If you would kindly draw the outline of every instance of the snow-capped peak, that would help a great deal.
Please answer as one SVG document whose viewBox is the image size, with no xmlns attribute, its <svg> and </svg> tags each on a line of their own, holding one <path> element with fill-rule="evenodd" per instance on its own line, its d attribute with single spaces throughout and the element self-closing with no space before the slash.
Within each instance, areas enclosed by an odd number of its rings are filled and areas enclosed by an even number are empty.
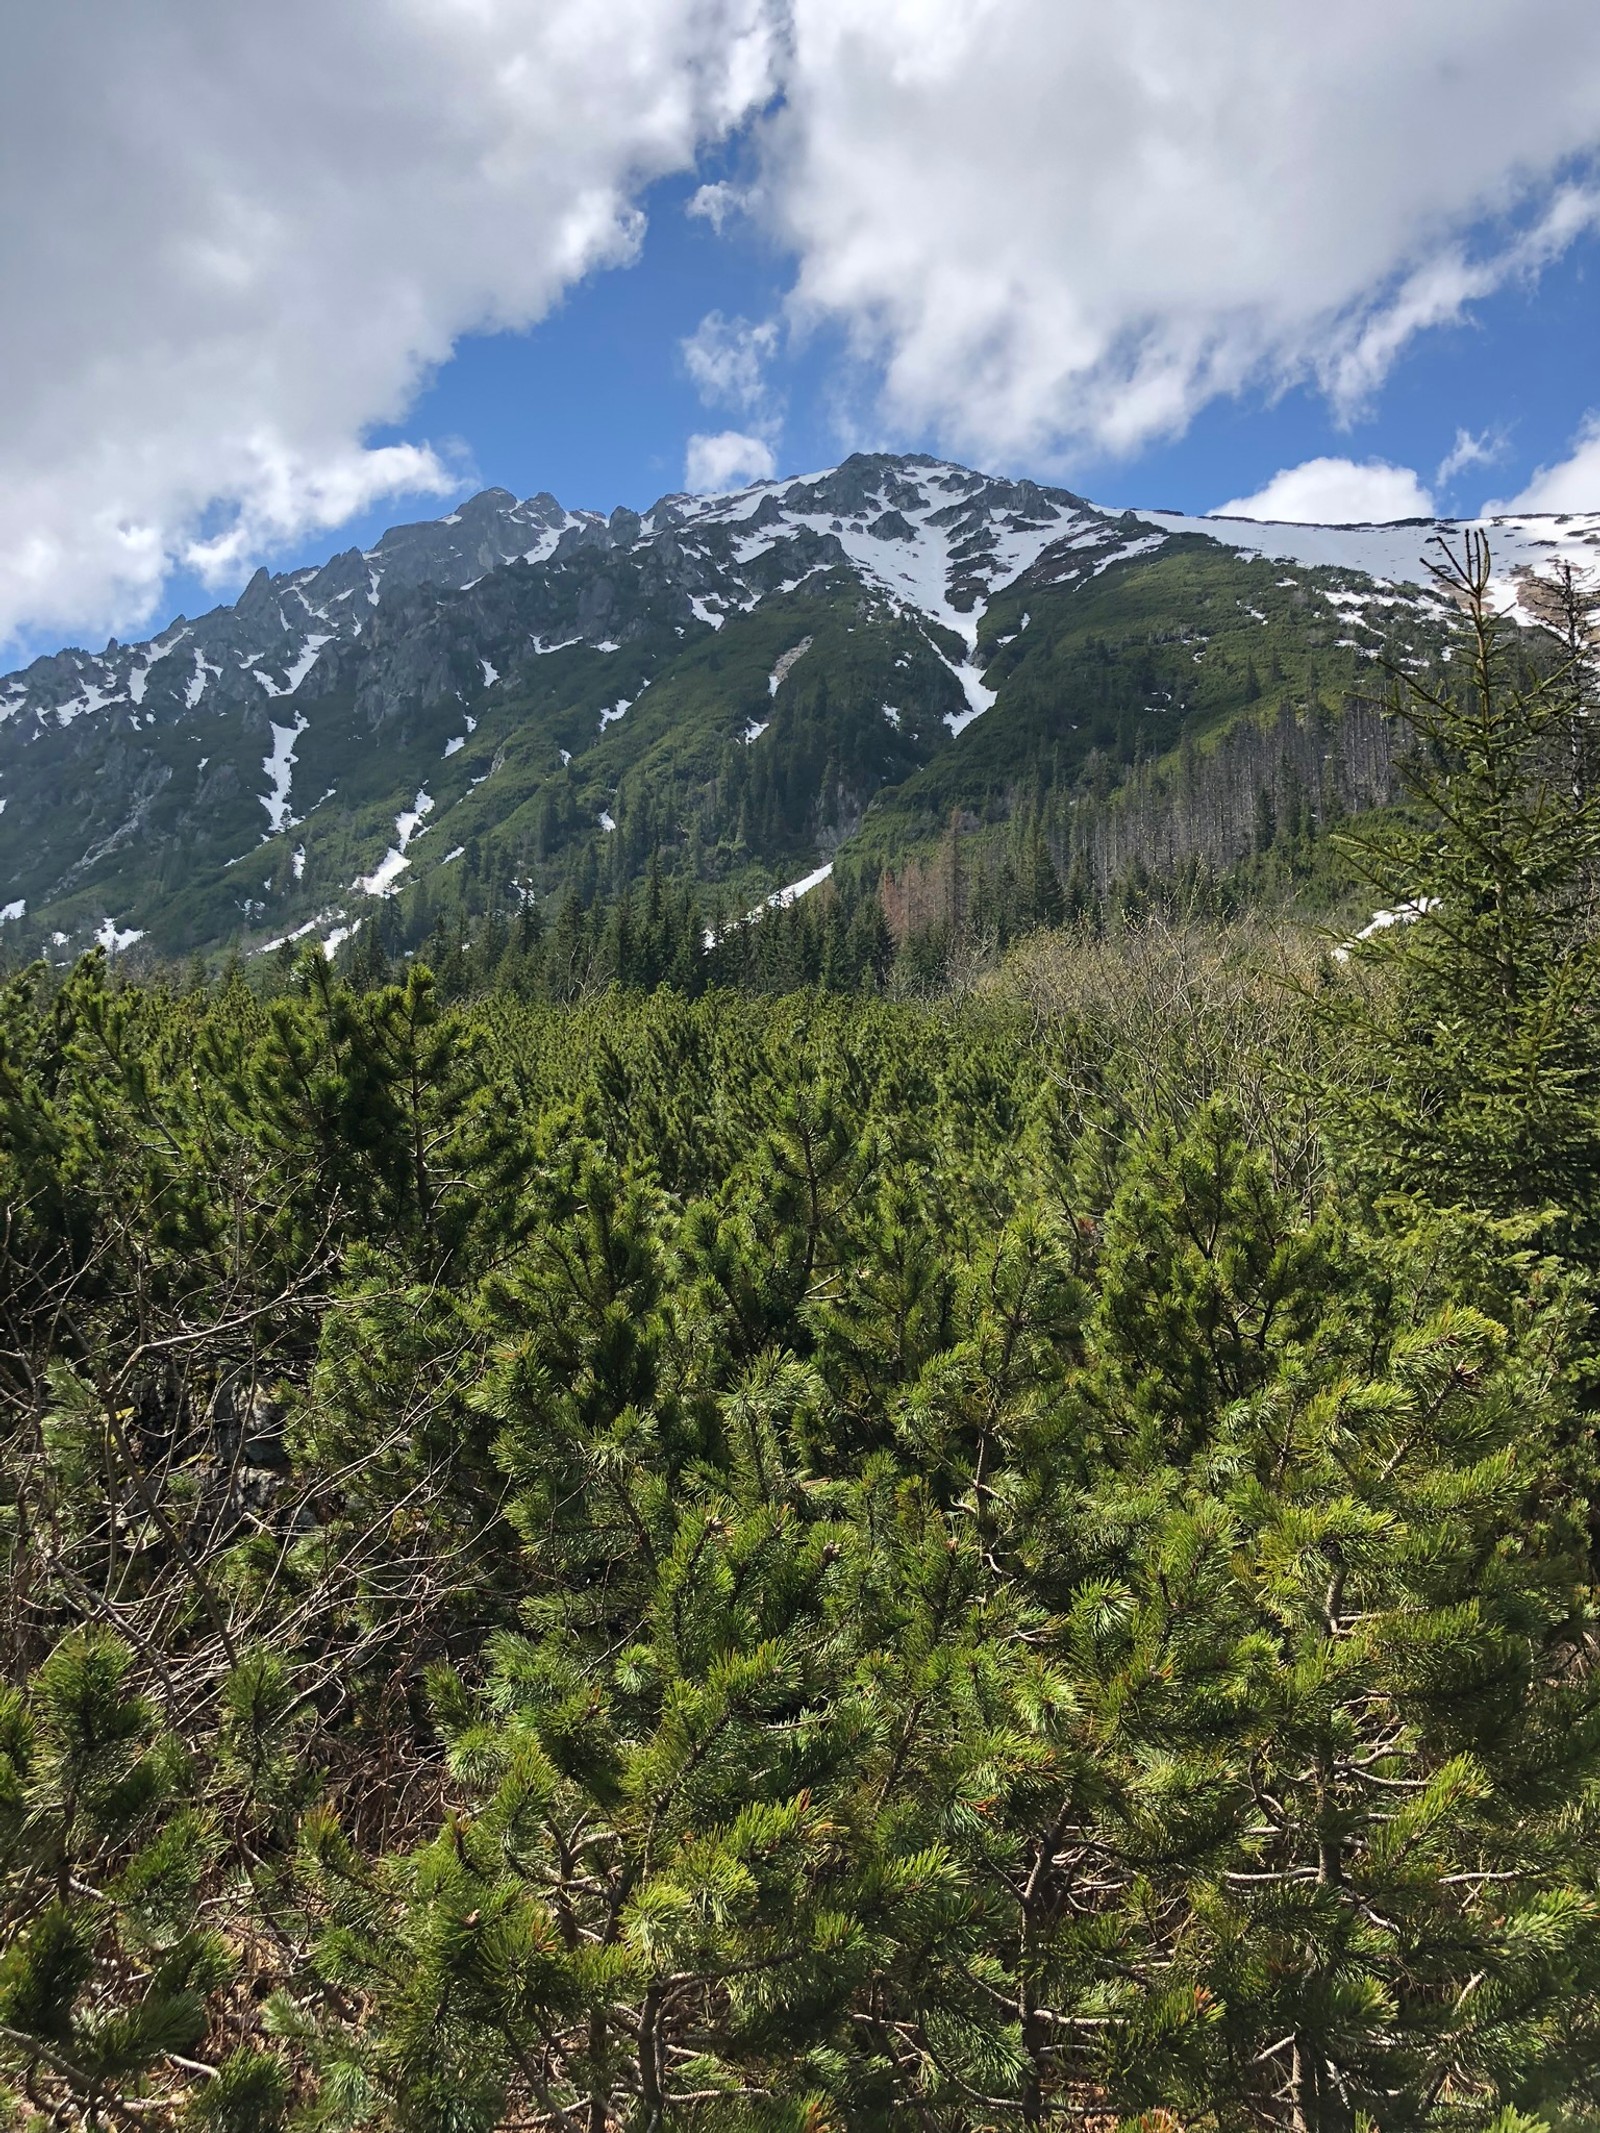
<svg viewBox="0 0 1600 2133">
<path fill-rule="evenodd" d="M 1085 531 L 1109 539 L 1112 520 L 1070 492 L 989 476 L 923 456 L 855 455 L 831 471 L 786 481 L 763 482 L 722 495 L 665 499 L 652 510 L 652 520 L 671 514 L 680 533 L 716 529 L 733 534 L 737 560 L 746 564 L 800 532 L 834 539 L 860 574 L 900 605 L 938 623 L 974 649 L 982 609 L 991 593 L 1032 565 L 1047 547 Z"/>
</svg>

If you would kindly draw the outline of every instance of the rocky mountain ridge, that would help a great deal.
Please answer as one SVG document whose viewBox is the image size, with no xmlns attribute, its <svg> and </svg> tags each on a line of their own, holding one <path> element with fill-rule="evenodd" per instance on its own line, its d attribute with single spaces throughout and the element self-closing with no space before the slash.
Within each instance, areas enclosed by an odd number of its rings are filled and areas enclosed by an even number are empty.
<svg viewBox="0 0 1600 2133">
<path fill-rule="evenodd" d="M 558 879 L 622 879 L 657 860 L 736 895 L 784 874 L 804 879 L 863 827 L 939 805 L 980 813 L 1034 778 L 1049 738 L 1073 775 L 1086 686 L 1082 644 L 1064 670 L 1062 645 L 1093 622 L 1128 670 L 1110 688 L 1121 760 L 1160 752 L 1197 708 L 1186 678 L 1166 688 L 1147 669 L 1193 638 L 1186 660 L 1229 664 L 1196 607 L 1226 606 L 1229 638 L 1256 628 L 1299 635 L 1326 667 L 1369 659 L 1407 630 L 1437 633 L 1449 616 L 1427 580 L 1428 545 L 1458 524 L 1315 528 L 1106 510 L 1060 488 L 994 477 L 926 457 L 855 456 L 826 473 L 602 515 L 496 489 L 316 568 L 255 576 L 234 605 L 175 621 L 145 644 L 55 653 L 0 681 L 0 898 L 10 946 L 70 955 L 95 937 L 118 949 L 145 938 L 169 953 L 314 935 L 335 946 L 367 909 L 497 842 L 500 872 L 520 897 L 548 892 Z M 1490 523 L 1508 605 L 1529 575 L 1563 558 L 1600 577 L 1600 516 Z"/>
</svg>

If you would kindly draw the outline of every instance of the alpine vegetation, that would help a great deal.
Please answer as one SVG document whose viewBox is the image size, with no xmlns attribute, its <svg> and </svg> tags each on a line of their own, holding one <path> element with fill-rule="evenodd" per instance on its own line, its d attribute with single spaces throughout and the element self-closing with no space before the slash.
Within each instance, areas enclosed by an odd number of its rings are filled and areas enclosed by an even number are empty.
<svg viewBox="0 0 1600 2133">
<path fill-rule="evenodd" d="M 427 771 L 397 755 L 377 841 L 339 862 L 372 900 L 474 830 L 470 779 L 508 777 L 515 741 L 490 700 L 520 688 L 528 763 L 572 798 L 591 855 L 655 806 L 644 888 L 569 885 L 548 933 L 489 915 L 440 938 L 450 971 L 364 930 L 330 960 L 334 921 L 218 973 L 100 946 L 14 964 L 0 994 L 0 2075 L 8 2124 L 257 2133 L 984 2128 L 1572 2129 L 1600 2113 L 1600 1704 L 1593 1287 L 1600 1265 L 1600 1007 L 1592 600 L 1577 574 L 1517 582 L 1516 618 L 1485 538 L 1449 549 L 1372 671 L 1387 787 L 1316 827 L 1327 924 L 1282 899 L 1309 828 L 1251 825 L 1227 902 L 1194 900 L 1149 869 L 1141 901 L 1058 859 L 1060 812 L 1016 788 L 983 837 L 941 821 L 959 764 L 974 817 L 1012 773 L 977 737 L 1045 714 L 1028 640 L 1048 636 L 1091 728 L 1136 670 L 1158 731 L 1164 674 L 1218 662 L 1260 580 L 1258 694 L 1331 673 L 1336 558 L 1284 564 L 935 467 L 867 466 L 778 496 L 600 526 L 494 500 L 448 563 L 479 586 L 373 588 L 366 557 L 329 567 L 349 583 L 261 588 L 282 653 L 230 655 L 216 621 L 138 661 L 161 747 L 204 709 L 275 737 L 238 801 L 286 903 L 312 884 L 319 746 L 385 688 Z M 673 869 L 665 795 L 760 757 L 812 662 L 829 705 L 873 703 L 879 873 L 843 886 L 807 852 L 781 783 L 741 790 L 796 894 L 746 884 L 714 923 Z M 1066 620 L 1069 599 L 1139 605 L 1160 568 L 1213 618 L 1205 644 Z M 104 665 L 64 719 L 31 677 L 16 761 L 103 732 Z M 160 841 L 129 834 L 146 886 L 111 918 L 182 930 L 185 886 Z M 1146 753 L 1125 813 L 1098 816 L 1129 838 L 1158 791 Z M 1194 758 L 1165 819 L 1222 805 Z M 1314 586 L 1320 650 L 1268 598 Z M 1182 707 L 1227 743 L 1226 705 L 1192 681 Z M 373 770 L 349 744 L 335 783 Z"/>
</svg>

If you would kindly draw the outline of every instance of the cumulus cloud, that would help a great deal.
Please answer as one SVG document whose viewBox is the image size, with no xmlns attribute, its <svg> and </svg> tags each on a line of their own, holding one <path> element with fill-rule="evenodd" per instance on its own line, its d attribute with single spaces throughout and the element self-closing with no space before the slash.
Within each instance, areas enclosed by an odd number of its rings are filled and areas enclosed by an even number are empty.
<svg viewBox="0 0 1600 2133">
<path fill-rule="evenodd" d="M 1280 471 L 1259 491 L 1217 507 L 1210 516 L 1248 518 L 1271 522 L 1326 524 L 1372 523 L 1434 516 L 1434 499 L 1413 470 L 1376 460 L 1359 463 L 1346 458 L 1319 457 Z"/>
<path fill-rule="evenodd" d="M 1520 0 L 1348 0 L 1320 9 L 1160 0 L 1114 9 L 1073 0 L 559 0 L 284 0 L 266 10 L 182 0 L 12 9 L 0 89 L 0 287 L 0 635 L 13 626 L 120 627 L 148 615 L 175 559 L 220 573 L 395 492 L 440 492 L 459 472 L 424 442 L 370 448 L 464 331 L 531 324 L 580 278 L 635 256 L 644 188 L 740 127 L 752 129 L 740 182 L 703 186 L 691 206 L 715 228 L 748 214 L 794 254 L 789 327 L 831 323 L 857 359 L 871 434 L 891 441 L 930 435 L 967 457 L 1049 469 L 1179 432 L 1210 396 L 1310 381 L 1353 417 L 1417 334 L 1452 324 L 1508 278 L 1532 276 L 1595 222 L 1600 194 L 1586 161 L 1600 142 L 1600 11 L 1588 0 L 1544 0 L 1534 36 Z M 760 328 L 725 319 L 685 360 L 736 428 L 690 443 L 695 474 L 758 471 L 777 431 Z"/>
<path fill-rule="evenodd" d="M 680 346 L 685 367 L 706 406 L 734 411 L 745 419 L 747 428 L 692 436 L 686 453 L 686 487 L 695 492 L 713 492 L 750 480 L 771 478 L 776 469 L 776 450 L 782 431 L 782 404 L 769 388 L 766 367 L 778 345 L 776 321 L 751 322 L 712 311 Z"/>
<path fill-rule="evenodd" d="M 1551 467 L 1541 467 L 1520 494 L 1507 501 L 1490 501 L 1483 506 L 1484 513 L 1512 512 L 1587 513 L 1600 511 L 1600 412 L 1591 412 L 1583 423 L 1568 457 Z"/>
<path fill-rule="evenodd" d="M 680 343 L 686 369 L 707 405 L 731 407 L 747 413 L 766 411 L 769 401 L 766 367 L 777 347 L 778 331 L 775 321 L 752 323 L 744 318 L 728 319 L 716 309 L 705 316 L 694 334 Z"/>
<path fill-rule="evenodd" d="M 19 625 L 120 628 L 147 617 L 175 560 L 218 572 L 398 492 L 440 493 L 459 476 L 425 445 L 367 447 L 372 427 L 402 418 L 419 385 L 464 330 L 530 324 L 584 273 L 629 261 L 641 240 L 640 189 L 745 118 L 771 94 L 775 31 L 771 0 L 280 0 L 272 9 L 216 7 L 205 0 L 84 1 L 13 12 L 0 84 L 0 287 L 0 638 Z"/>
<path fill-rule="evenodd" d="M 882 416 L 904 432 L 928 429 L 969 455 L 1048 463 L 1083 447 L 1126 449 L 1179 432 L 1206 398 L 1252 385 L 1314 380 L 1353 415 L 1416 333 L 1461 319 L 1472 303 L 1513 276 L 1532 274 L 1596 217 L 1595 188 L 1562 173 L 1600 139 L 1600 12 L 1587 0 L 1547 0 L 1534 36 L 1516 0 L 1344 0 L 1337 8 L 1263 8 L 1254 0 L 1144 0 L 1134 9 L 1052 0 L 796 0 L 786 107 L 770 125 L 764 210 L 797 250 L 796 315 L 841 323 L 865 364 L 882 369 Z M 1485 217 L 1502 219 L 1472 243 L 1468 232 Z"/>
<path fill-rule="evenodd" d="M 688 439 L 685 469 L 685 489 L 695 493 L 713 493 L 776 477 L 774 449 L 764 437 L 728 430 L 713 434 L 697 433 Z"/>
<path fill-rule="evenodd" d="M 1566 183 L 1559 185 L 1529 226 L 1474 259 L 1463 244 L 1451 242 L 1406 275 L 1392 296 L 1372 307 L 1368 315 L 1349 322 L 1318 366 L 1336 406 L 1354 415 L 1381 384 L 1401 351 L 1420 332 L 1461 321 L 1472 302 L 1487 296 L 1509 281 L 1530 279 L 1600 220 L 1600 191 L 1592 185 Z"/>
</svg>

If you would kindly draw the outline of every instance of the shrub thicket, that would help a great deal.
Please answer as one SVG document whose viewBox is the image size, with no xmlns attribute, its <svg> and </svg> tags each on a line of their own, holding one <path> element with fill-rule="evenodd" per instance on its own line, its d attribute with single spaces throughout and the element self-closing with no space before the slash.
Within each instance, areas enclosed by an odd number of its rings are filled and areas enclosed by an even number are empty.
<svg viewBox="0 0 1600 2133">
<path fill-rule="evenodd" d="M 1559 679 L 1533 702 L 1502 689 L 1488 617 L 1471 685 L 1426 707 L 1428 839 L 1373 851 L 1418 913 L 1340 962 L 1244 933 L 1049 934 L 965 1001 L 615 994 L 564 1008 L 501 995 L 444 1005 L 424 968 L 362 991 L 305 957 L 283 997 L 118 984 L 99 957 L 0 992 L 0 1639 L 0 2064 L 17 2124 L 222 2128 L 970 2128 L 1082 2122 L 1334 2129 L 1577 2123 L 1600 2106 L 1600 1768 L 1587 1294 L 1596 1256 L 1589 789 L 1551 769 L 1578 716 Z"/>
</svg>

